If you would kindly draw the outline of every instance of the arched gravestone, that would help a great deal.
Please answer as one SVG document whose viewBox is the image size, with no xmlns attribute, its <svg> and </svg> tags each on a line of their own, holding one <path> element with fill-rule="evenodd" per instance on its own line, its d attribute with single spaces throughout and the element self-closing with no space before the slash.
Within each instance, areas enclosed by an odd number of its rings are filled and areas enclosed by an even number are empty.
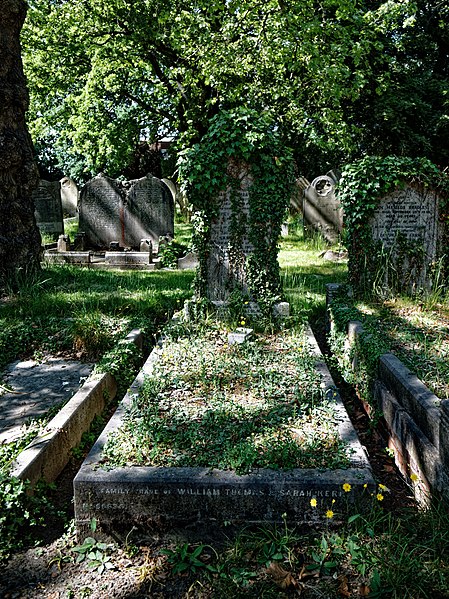
<svg viewBox="0 0 449 599">
<path fill-rule="evenodd" d="M 343 213 L 339 202 L 335 192 L 335 180 L 328 175 L 322 175 L 314 179 L 311 184 L 304 186 L 303 207 L 303 212 L 304 224 L 306 229 L 318 231 L 323 235 L 323 237 L 332 243 L 337 241 L 343 225 Z"/>
<path fill-rule="evenodd" d="M 92 248 L 107 248 L 112 241 L 124 241 L 124 223 L 123 219 L 125 202 L 124 192 L 119 182 L 100 173 L 86 184 L 81 191 L 79 206 L 79 231 L 84 233 L 86 247 Z"/>
<path fill-rule="evenodd" d="M 49 181 L 41 180 L 37 189 L 33 191 L 32 195 L 35 207 L 35 216 L 37 224 L 41 232 L 51 235 L 58 236 L 64 233 L 64 228 L 62 207 L 61 200 L 60 185 L 60 181 Z"/>
<path fill-rule="evenodd" d="M 172 196 L 167 186 L 160 180 L 150 175 L 137 180 L 125 182 L 119 181 L 100 174 L 86 184 L 81 192 L 79 206 L 79 230 L 85 234 L 87 247 L 108 248 L 111 242 L 118 242 L 121 247 L 129 247 L 138 250 L 142 239 L 151 239 L 154 251 L 158 251 L 159 237 L 167 235 L 174 236 L 174 204 Z"/>
<path fill-rule="evenodd" d="M 138 249 L 142 239 L 151 239 L 154 251 L 158 252 L 159 238 L 167 235 L 173 238 L 174 234 L 174 201 L 171 191 L 163 181 L 151 175 L 131 182 L 126 198 L 125 221 L 125 245 Z"/>
<path fill-rule="evenodd" d="M 67 177 L 63 177 L 60 181 L 60 188 L 62 207 L 63 213 L 71 217 L 75 216 L 77 211 L 79 194 L 77 185 L 71 178 Z"/>
</svg>

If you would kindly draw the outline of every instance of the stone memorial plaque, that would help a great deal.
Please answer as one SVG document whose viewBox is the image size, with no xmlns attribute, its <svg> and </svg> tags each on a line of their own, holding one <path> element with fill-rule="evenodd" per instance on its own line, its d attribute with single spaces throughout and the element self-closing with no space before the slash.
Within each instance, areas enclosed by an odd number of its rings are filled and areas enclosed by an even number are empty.
<svg viewBox="0 0 449 599">
<path fill-rule="evenodd" d="M 56 236 L 64 233 L 64 228 L 60 189 L 60 181 L 53 182 L 41 180 L 37 189 L 33 192 L 33 196 L 35 207 L 35 215 L 37 224 L 41 232 Z"/>
<path fill-rule="evenodd" d="M 79 212 L 79 231 L 85 233 L 85 239 L 87 247 L 94 248 L 102 248 L 109 247 L 110 242 L 117 241 L 124 246 L 125 242 L 125 194 L 118 181 L 100 174 L 87 183 L 83 188 L 80 195 Z"/>
<path fill-rule="evenodd" d="M 226 301 L 232 289 L 236 287 L 248 294 L 245 269 L 246 259 L 254 249 L 248 239 L 249 203 L 249 190 L 252 180 L 247 170 L 239 175 L 240 187 L 234 192 L 240 195 L 241 208 L 236 215 L 233 215 L 230 188 L 225 192 L 220 193 L 218 200 L 218 216 L 211 222 L 210 249 L 207 264 L 207 280 L 208 298 L 212 301 Z M 233 244 L 232 234 L 233 236 L 232 225 L 233 219 L 239 219 L 239 227 L 243 226 L 246 230 L 241 239 L 239 245 Z"/>
<path fill-rule="evenodd" d="M 127 203 L 125 215 L 125 245 L 135 248 L 139 248 L 141 240 L 147 238 L 151 240 L 154 251 L 158 252 L 159 238 L 168 235 L 173 239 L 174 233 L 174 202 L 172 194 L 166 184 L 159 179 L 150 175 L 131 182 L 127 197 Z"/>
<path fill-rule="evenodd" d="M 381 199 L 374 216 L 370 222 L 371 232 L 373 240 L 381 242 L 384 248 L 390 250 L 392 260 L 396 261 L 399 270 L 404 272 L 408 271 L 410 266 L 406 256 L 401 256 L 398 250 L 399 239 L 409 243 L 410 247 L 418 247 L 423 251 L 418 268 L 414 267 L 413 278 L 413 287 L 428 287 L 430 283 L 429 265 L 438 260 L 440 229 L 438 218 L 438 196 L 430 190 L 421 190 L 408 186 L 403 189 L 399 189 Z"/>
<path fill-rule="evenodd" d="M 411 187 L 406 187 L 405 189 L 399 190 L 382 199 L 371 222 L 371 227 L 373 239 L 382 241 L 384 246 L 390 248 L 395 244 L 398 234 L 402 235 L 409 241 L 423 243 L 425 252 L 429 259 L 435 259 L 437 250 L 438 230 L 438 203 L 437 196 L 431 192 L 423 194 Z"/>
</svg>

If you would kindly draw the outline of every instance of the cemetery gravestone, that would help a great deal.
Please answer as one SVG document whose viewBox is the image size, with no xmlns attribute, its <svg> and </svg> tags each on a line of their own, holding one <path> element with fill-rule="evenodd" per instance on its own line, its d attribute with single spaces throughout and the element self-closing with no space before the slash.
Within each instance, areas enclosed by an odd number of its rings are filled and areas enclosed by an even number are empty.
<svg viewBox="0 0 449 599">
<path fill-rule="evenodd" d="M 35 206 L 35 216 L 37 224 L 41 232 L 51 235 L 58 236 L 64 233 L 64 228 L 60 189 L 60 185 L 59 181 L 53 182 L 41 180 L 38 187 L 33 193 L 33 198 Z"/>
<path fill-rule="evenodd" d="M 303 212 L 304 224 L 307 229 L 312 230 L 319 231 L 325 239 L 332 243 L 336 242 L 342 230 L 343 224 L 343 215 L 341 207 L 335 192 L 335 179 L 327 174 L 314 179 L 311 184 L 304 186 L 305 181 L 303 178 L 298 182 L 304 188 L 303 207 Z"/>
<path fill-rule="evenodd" d="M 139 250 L 142 239 L 147 239 L 151 241 L 153 249 L 157 252 L 160 236 L 174 235 L 174 202 L 168 187 L 160 180 L 151 176 L 128 182 L 122 182 L 100 174 L 85 185 L 81 193 L 79 208 L 79 230 L 85 233 L 87 246 L 105 249 L 115 242 L 119 247 L 129 247 Z"/>
<path fill-rule="evenodd" d="M 174 234 L 174 201 L 170 190 L 164 182 L 155 177 L 148 176 L 132 182 L 127 195 L 127 202 L 125 214 L 125 244 L 138 249 L 142 239 L 147 238 L 151 240 L 154 251 L 158 252 L 159 238 L 167 235 L 173 238 Z"/>
<path fill-rule="evenodd" d="M 78 205 L 78 199 L 79 195 L 77 185 L 70 177 L 65 177 L 60 180 L 60 184 L 62 208 L 64 214 L 71 217 L 76 216 L 77 209 Z"/>
<path fill-rule="evenodd" d="M 249 204 L 249 190 L 252 180 L 248 167 L 244 167 L 234 178 L 239 181 L 238 189 L 229 188 L 219 194 L 218 203 L 218 213 L 216 218 L 212 221 L 210 229 L 210 246 L 207 258 L 207 298 L 212 301 L 227 301 L 233 288 L 238 288 L 244 293 L 249 293 L 246 278 L 246 260 L 253 248 L 248 238 Z M 239 220 L 239 229 L 243 229 L 243 235 L 237 240 L 234 232 L 236 227 L 232 224 Z M 236 203 L 234 210 L 231 194 L 237 193 L 240 201 Z"/>
<path fill-rule="evenodd" d="M 422 287 L 428 289 L 431 285 L 431 265 L 436 263 L 440 257 L 441 226 L 438 217 L 438 197 L 435 192 L 428 189 L 416 188 L 408 185 L 403 189 L 398 189 L 380 200 L 375 213 L 370 222 L 371 234 L 374 242 L 381 242 L 384 253 L 388 253 L 394 270 L 402 281 L 403 285 L 413 290 Z M 387 272 L 385 284 L 389 285 Z"/>
<path fill-rule="evenodd" d="M 85 233 L 85 239 L 87 247 L 100 248 L 109 247 L 110 242 L 119 241 L 124 245 L 124 215 L 125 207 L 124 194 L 119 182 L 106 176 L 99 174 L 86 184 L 81 191 L 79 209 L 79 231 Z"/>
</svg>

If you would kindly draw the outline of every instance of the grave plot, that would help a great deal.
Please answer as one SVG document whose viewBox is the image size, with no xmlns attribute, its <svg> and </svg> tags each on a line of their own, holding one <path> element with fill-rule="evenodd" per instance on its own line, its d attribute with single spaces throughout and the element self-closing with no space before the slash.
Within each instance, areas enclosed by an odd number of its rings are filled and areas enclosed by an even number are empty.
<svg viewBox="0 0 449 599">
<path fill-rule="evenodd" d="M 93 517 L 97 522 L 97 532 L 107 538 L 126 536 L 133 527 L 142 532 L 157 527 L 201 522 L 205 523 L 282 521 L 283 517 L 294 523 L 319 522 L 327 511 L 342 515 L 350 504 L 364 498 L 374 486 L 371 469 L 310 330 L 258 336 L 242 344 L 227 344 L 227 331 L 203 327 L 200 332 L 165 340 L 163 347 L 153 352 L 114 416 L 85 461 L 74 482 L 76 524 L 79 535 L 87 534 Z"/>
</svg>

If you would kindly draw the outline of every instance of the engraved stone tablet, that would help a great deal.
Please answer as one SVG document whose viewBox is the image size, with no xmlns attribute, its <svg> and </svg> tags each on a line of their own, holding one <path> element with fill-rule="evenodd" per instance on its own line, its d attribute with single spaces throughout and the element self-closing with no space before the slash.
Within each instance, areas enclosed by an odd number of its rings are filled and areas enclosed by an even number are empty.
<svg viewBox="0 0 449 599">
<path fill-rule="evenodd" d="M 429 287 L 431 283 L 430 265 L 438 260 L 438 254 L 440 242 L 440 228 L 438 220 L 438 197 L 433 191 L 417 189 L 407 185 L 404 189 L 399 189 L 381 199 L 374 216 L 370 222 L 371 232 L 373 240 L 381 242 L 383 247 L 389 252 L 390 258 L 395 267 L 397 272 L 406 274 L 403 280 L 410 279 L 409 284 L 412 288 L 421 287 Z M 416 248 L 415 257 L 412 264 L 407 251 Z M 405 250 L 400 247 L 401 242 L 405 246 Z"/>
<path fill-rule="evenodd" d="M 158 251 L 159 238 L 167 235 L 174 237 L 174 202 L 172 194 L 166 184 L 159 179 L 149 176 L 130 182 L 131 186 L 128 192 L 125 220 L 125 245 L 139 249 L 141 239 L 148 238 L 152 241 L 154 252 Z"/>
<path fill-rule="evenodd" d="M 246 278 L 246 257 L 254 250 L 248 238 L 249 200 L 249 188 L 252 181 L 249 171 L 245 169 L 239 173 L 239 187 L 232 192 L 239 195 L 238 208 L 234 213 L 231 199 L 231 189 L 221 192 L 218 199 L 218 214 L 211 224 L 210 247 L 207 263 L 207 296 L 212 301 L 226 301 L 232 289 L 238 288 L 244 293 L 248 293 Z M 244 232 L 237 244 L 234 236 L 233 225 L 238 222 L 238 228 L 243 227 Z"/>
<path fill-rule="evenodd" d="M 99 174 L 85 185 L 80 193 L 79 214 L 79 231 L 85 233 L 86 247 L 93 248 L 108 248 L 111 241 L 118 241 L 124 246 L 125 208 L 124 193 L 117 181 L 106 176 Z"/>
<path fill-rule="evenodd" d="M 140 248 L 141 239 L 151 240 L 154 251 L 158 251 L 159 237 L 167 235 L 174 236 L 174 202 L 168 187 L 160 180 L 151 176 L 128 182 L 118 181 L 102 175 L 99 175 L 85 185 L 81 193 L 79 208 L 79 230 L 85 233 L 88 247 L 99 248 L 108 248 L 112 242 L 117 242 L 119 247 L 130 247 L 136 250 Z"/>
<path fill-rule="evenodd" d="M 35 205 L 35 215 L 38 226 L 41 232 L 56 236 L 64 233 L 63 215 L 62 208 L 60 190 L 60 181 L 52 182 L 41 180 L 38 187 L 33 193 L 33 197 Z"/>
</svg>

